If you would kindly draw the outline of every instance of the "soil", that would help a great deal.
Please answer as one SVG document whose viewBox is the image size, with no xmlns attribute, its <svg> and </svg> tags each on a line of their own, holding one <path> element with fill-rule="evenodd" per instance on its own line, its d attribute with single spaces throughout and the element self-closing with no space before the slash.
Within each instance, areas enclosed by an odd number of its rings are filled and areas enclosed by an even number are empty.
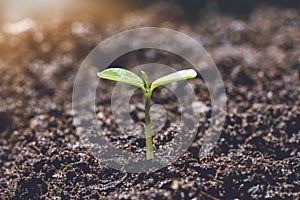
<svg viewBox="0 0 300 200">
<path fill-rule="evenodd" d="M 144 10 L 132 13 L 119 22 L 115 22 L 107 28 L 98 25 L 96 17 L 60 17 L 45 24 L 40 19 L 32 19 L 35 26 L 24 32 L 13 34 L 6 31 L 0 32 L 0 83 L 0 199 L 149 199 L 283 199 L 300 199 L 300 193 L 300 65 L 300 10 L 295 8 L 281 8 L 269 6 L 261 6 L 253 9 L 247 17 L 230 16 L 226 14 L 211 12 L 202 13 L 200 19 L 194 24 L 187 23 L 180 7 L 174 4 L 160 3 Z M 157 171 L 146 174 L 134 174 L 121 172 L 100 164 L 86 149 L 80 140 L 73 122 L 71 99 L 75 76 L 81 62 L 94 47 L 104 38 L 117 32 L 140 26 L 158 26 L 171 28 L 190 35 L 200 42 L 213 58 L 222 74 L 228 98 L 228 107 L 224 128 L 216 145 L 210 154 L 199 160 L 198 153 L 201 146 L 201 137 L 209 125 L 210 111 L 201 114 L 198 126 L 198 133 L 189 149 L 176 161 Z M 98 120 L 107 131 L 106 135 L 116 147 L 137 153 L 145 151 L 145 144 L 143 140 L 120 131 L 114 123 L 110 108 L 110 93 L 114 85 L 108 81 L 96 91 L 101 97 L 96 102 Z M 166 88 L 159 88 L 152 99 L 168 108 L 169 117 L 162 132 L 155 134 L 153 141 L 156 149 L 172 140 L 177 130 L 173 122 L 178 119 L 177 101 Z M 145 50 L 117 59 L 111 66 L 127 67 L 158 60 L 162 64 L 188 67 L 186 62 L 164 52 L 150 52 Z M 143 122 L 142 94 L 137 91 L 131 100 L 132 108 L 131 116 L 138 124 Z M 200 77 L 190 81 L 194 86 L 198 99 L 209 107 L 210 99 L 204 81 Z"/>
</svg>

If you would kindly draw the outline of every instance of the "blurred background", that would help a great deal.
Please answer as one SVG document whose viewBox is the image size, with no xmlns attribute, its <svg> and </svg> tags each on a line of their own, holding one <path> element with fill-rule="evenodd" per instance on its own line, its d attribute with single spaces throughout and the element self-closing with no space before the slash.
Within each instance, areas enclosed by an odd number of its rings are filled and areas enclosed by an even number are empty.
<svg viewBox="0 0 300 200">
<path fill-rule="evenodd" d="M 167 26 L 171 24 L 195 24 L 212 13 L 217 13 L 243 20 L 247 20 L 252 12 L 255 8 L 265 6 L 265 7 L 272 6 L 282 8 L 298 8 L 300 4 L 298 0 L 255 0 L 249 1 L 229 0 L 225 1 L 217 0 L 191 0 L 187 1 L 173 0 L 166 1 L 154 0 L 116 0 L 106 1 L 88 0 L 84 1 L 80 0 L 54 0 L 50 1 L 44 0 L 0 0 L 0 40 L 1 48 L 0 50 L 1 60 L 11 60 L 19 54 L 21 49 L 17 47 L 17 42 L 21 40 L 23 44 L 29 42 L 27 46 L 32 46 L 34 42 L 40 43 L 40 47 L 42 51 L 46 51 L 54 45 L 50 35 L 55 35 L 56 40 L 67 34 L 65 25 L 70 23 L 70 31 L 78 35 L 87 35 L 95 30 L 93 37 L 96 37 L 99 42 L 101 39 L 101 35 L 118 30 L 126 29 L 127 24 L 134 26 L 142 26 L 147 25 L 147 18 L 152 20 L 155 16 L 155 21 L 160 21 L 159 26 Z M 29 41 L 28 32 L 33 34 L 33 41 Z M 68 48 L 67 43 L 64 43 L 64 48 Z M 140 15 L 146 13 L 147 17 Z"/>
<path fill-rule="evenodd" d="M 118 20 L 122 16 L 134 11 L 144 9 L 160 2 L 167 2 L 176 4 L 182 8 L 186 19 L 191 22 L 198 20 L 204 10 L 212 10 L 228 13 L 226 14 L 234 15 L 247 16 L 254 8 L 263 4 L 267 5 L 283 7 L 295 7 L 299 6 L 299 1 L 295 0 L 254 0 L 242 2 L 237 0 L 229 0 L 225 1 L 217 0 L 191 0 L 187 1 L 173 0 L 166 1 L 156 0 L 124 0 L 126 1 L 118 0 L 105 1 L 89 0 L 85 1 L 79 0 L 55 0 L 51 1 L 43 0 L 10 0 L 12 1 L 1 0 L 1 10 L 2 20 L 12 21 L 28 17 L 40 17 L 56 13 L 60 11 L 67 15 L 76 12 L 86 12 L 85 14 L 97 17 L 101 16 L 105 20 Z"/>
</svg>

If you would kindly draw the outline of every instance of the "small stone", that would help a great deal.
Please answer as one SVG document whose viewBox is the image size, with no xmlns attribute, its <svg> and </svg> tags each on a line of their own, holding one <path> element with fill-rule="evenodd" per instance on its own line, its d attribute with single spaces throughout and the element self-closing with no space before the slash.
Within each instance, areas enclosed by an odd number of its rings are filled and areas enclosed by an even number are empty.
<svg viewBox="0 0 300 200">
<path fill-rule="evenodd" d="M 177 180 L 173 180 L 171 184 L 171 187 L 173 190 L 177 190 L 179 187 L 179 181 Z"/>
<path fill-rule="evenodd" d="M 104 112 L 100 112 L 97 114 L 97 118 L 101 120 L 105 118 L 104 114 L 102 113 Z"/>
</svg>

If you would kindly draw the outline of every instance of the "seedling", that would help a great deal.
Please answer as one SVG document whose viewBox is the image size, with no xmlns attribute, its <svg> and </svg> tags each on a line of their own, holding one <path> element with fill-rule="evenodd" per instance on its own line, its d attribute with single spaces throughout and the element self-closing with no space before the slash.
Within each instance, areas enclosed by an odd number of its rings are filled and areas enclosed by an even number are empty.
<svg viewBox="0 0 300 200">
<path fill-rule="evenodd" d="M 106 79 L 118 82 L 121 82 L 139 87 L 143 92 L 145 100 L 145 125 L 146 147 L 146 159 L 153 159 L 154 157 L 153 151 L 152 136 L 151 126 L 150 109 L 150 103 L 153 90 L 158 87 L 169 83 L 188 79 L 195 78 L 197 74 L 195 70 L 191 69 L 178 71 L 165 76 L 158 79 L 151 83 L 149 81 L 147 74 L 142 70 L 141 73 L 143 80 L 136 74 L 127 70 L 120 68 L 110 68 L 96 74 L 101 78 Z"/>
</svg>

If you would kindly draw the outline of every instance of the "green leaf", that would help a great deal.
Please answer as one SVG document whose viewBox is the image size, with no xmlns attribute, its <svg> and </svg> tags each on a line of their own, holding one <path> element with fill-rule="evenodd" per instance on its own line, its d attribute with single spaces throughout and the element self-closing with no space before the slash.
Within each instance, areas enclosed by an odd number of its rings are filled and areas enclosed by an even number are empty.
<svg viewBox="0 0 300 200">
<path fill-rule="evenodd" d="M 134 73 L 124 69 L 120 68 L 111 68 L 107 69 L 96 74 L 101 78 L 106 79 L 118 82 L 121 82 L 139 87 L 143 89 L 144 91 L 144 83 L 142 79 L 137 75 Z"/>
<path fill-rule="evenodd" d="M 184 80 L 192 78 L 195 78 L 197 75 L 196 71 L 192 69 L 187 69 L 189 70 L 184 70 L 178 71 L 160 78 L 154 81 L 151 86 L 151 91 L 157 87 L 163 85 L 173 82 Z"/>
</svg>

